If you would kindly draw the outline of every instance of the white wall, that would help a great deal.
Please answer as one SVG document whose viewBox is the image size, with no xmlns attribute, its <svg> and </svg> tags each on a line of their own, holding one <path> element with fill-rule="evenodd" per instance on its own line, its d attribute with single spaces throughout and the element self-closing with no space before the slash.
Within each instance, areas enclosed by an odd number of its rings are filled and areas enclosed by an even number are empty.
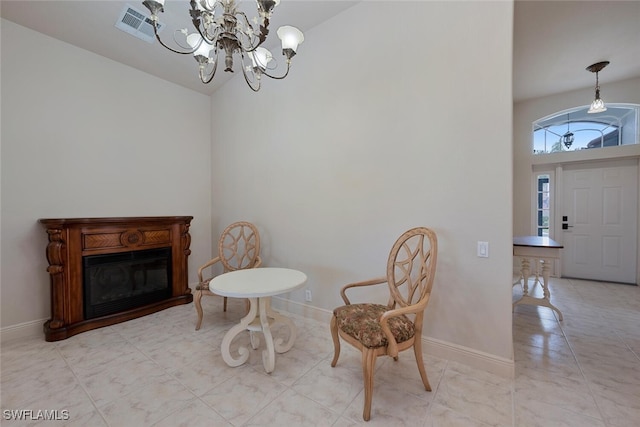
<svg viewBox="0 0 640 427">
<path fill-rule="evenodd" d="M 552 158 L 551 156 L 533 156 L 531 147 L 532 133 L 532 123 L 539 119 L 564 110 L 580 106 L 588 106 L 594 96 L 593 87 L 529 100 L 514 104 L 514 235 L 526 235 L 532 233 L 532 211 L 531 207 L 532 193 L 532 165 Z M 640 104 L 640 78 L 636 78 L 612 83 L 607 83 L 604 75 L 600 75 L 601 94 L 606 103 L 627 103 Z M 631 146 L 606 148 L 578 153 L 566 153 L 553 155 L 553 159 L 565 161 L 572 157 L 581 156 L 586 160 L 591 160 L 620 153 L 631 155 L 640 156 L 640 145 Z"/>
<path fill-rule="evenodd" d="M 439 259 L 433 295 L 426 314 L 424 333 L 429 338 L 512 360 L 511 266 L 512 260 L 512 2 L 406 2 L 363 2 L 306 33 L 290 75 L 283 81 L 265 80 L 258 94 L 249 91 L 241 77 L 233 79 L 213 95 L 212 206 L 214 235 L 234 220 L 252 220 L 261 230 L 265 265 L 297 268 L 307 273 L 315 307 L 330 310 L 341 303 L 338 290 L 345 283 L 384 275 L 387 257 L 394 240 L 408 228 L 422 225 L 434 228 L 439 238 Z M 490 258 L 476 257 L 476 241 L 489 241 Z M 302 289 L 289 297 L 303 303 Z M 401 9 L 401 21 L 391 19 Z"/>
<path fill-rule="evenodd" d="M 5 328 L 30 322 L 35 323 L 50 317 L 50 293 L 45 252 L 47 236 L 38 218 L 189 215 L 194 216 L 191 229 L 190 283 L 194 283 L 196 268 L 211 256 L 211 207 L 209 162 L 211 137 L 210 126 L 210 98 L 151 76 L 2 19 L 1 28 L 2 43 L 1 216 L 1 326 Z"/>
</svg>

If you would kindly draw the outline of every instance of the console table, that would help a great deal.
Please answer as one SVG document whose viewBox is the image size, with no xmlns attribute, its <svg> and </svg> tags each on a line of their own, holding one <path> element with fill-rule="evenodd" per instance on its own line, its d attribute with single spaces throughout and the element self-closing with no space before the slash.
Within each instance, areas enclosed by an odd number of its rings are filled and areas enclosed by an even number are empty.
<svg viewBox="0 0 640 427">
<path fill-rule="evenodd" d="M 189 228 L 192 216 L 169 216 L 163 217 L 74 218 L 62 219 L 40 219 L 39 221 L 46 229 L 49 242 L 46 249 L 51 286 L 51 319 L 44 324 L 45 341 L 58 341 L 88 330 L 110 325 L 153 313 L 175 305 L 190 303 L 193 299 L 188 283 L 188 266 L 187 259 L 190 254 L 190 239 Z M 168 298 L 116 313 L 88 319 L 84 314 L 83 285 L 83 257 L 87 256 L 122 253 L 156 248 L 169 248 L 171 256 L 171 290 Z"/>
<path fill-rule="evenodd" d="M 521 258 L 521 271 L 523 283 L 523 296 L 512 304 L 514 309 L 517 304 L 528 304 L 542 306 L 550 308 L 558 314 L 559 321 L 563 321 L 563 316 L 559 309 L 549 302 L 551 298 L 548 283 L 550 269 L 549 264 L 555 260 L 560 258 L 560 251 L 564 246 L 547 237 L 533 236 L 513 237 L 513 255 Z M 539 259 L 542 263 L 542 280 L 543 297 L 540 298 L 529 295 L 528 282 L 531 271 L 529 258 Z"/>
</svg>

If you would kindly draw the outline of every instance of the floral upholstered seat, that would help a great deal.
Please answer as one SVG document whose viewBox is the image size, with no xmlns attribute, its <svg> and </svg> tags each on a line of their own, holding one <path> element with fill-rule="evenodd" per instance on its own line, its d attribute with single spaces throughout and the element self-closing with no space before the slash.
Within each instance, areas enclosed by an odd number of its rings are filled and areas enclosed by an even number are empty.
<svg viewBox="0 0 640 427">
<path fill-rule="evenodd" d="M 332 368 L 336 366 L 340 352 L 340 338 L 362 351 L 364 390 L 364 403 L 363 418 L 366 422 L 370 419 L 375 361 L 380 356 L 389 356 L 397 361 L 399 352 L 413 347 L 418 369 L 426 391 L 431 390 L 422 358 L 422 330 L 424 311 L 430 298 L 435 272 L 437 256 L 437 235 L 429 228 L 419 227 L 407 231 L 398 238 L 392 248 L 388 259 L 386 276 L 346 285 L 339 291 L 346 305 L 334 309 L 331 321 L 331 331 L 334 344 L 334 357 L 331 363 Z M 387 305 L 372 303 L 351 304 L 345 292 L 350 288 L 370 286 L 380 284 L 387 284 L 390 293 Z"/>
<path fill-rule="evenodd" d="M 363 303 L 365 304 L 352 304 L 336 308 L 333 312 L 340 330 L 362 343 L 365 347 L 372 348 L 382 347 L 388 345 L 388 341 L 384 332 L 380 324 L 380 318 L 384 312 L 389 311 L 389 307 L 384 305 Z M 415 329 L 413 322 L 405 315 L 400 316 L 389 319 L 389 327 L 397 343 L 402 343 L 414 337 Z"/>
</svg>

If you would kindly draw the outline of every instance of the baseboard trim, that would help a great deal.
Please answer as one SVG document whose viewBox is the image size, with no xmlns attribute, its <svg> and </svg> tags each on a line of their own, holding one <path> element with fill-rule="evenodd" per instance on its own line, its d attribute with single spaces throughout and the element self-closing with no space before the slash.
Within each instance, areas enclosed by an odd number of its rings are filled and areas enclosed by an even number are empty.
<svg viewBox="0 0 640 427">
<path fill-rule="evenodd" d="M 508 359 L 466 347 L 428 337 L 423 337 L 423 349 L 425 353 L 464 364 L 471 367 L 479 369 L 504 377 L 511 379 L 515 378 L 515 364 L 513 360 Z"/>
<path fill-rule="evenodd" d="M 479 369 L 508 378 L 515 378 L 515 365 L 513 360 L 507 359 L 466 347 L 433 338 L 423 336 L 423 349 L 425 353 L 441 358 L 461 363 L 468 366 Z M 332 312 L 328 310 L 322 309 L 298 302 L 285 299 L 278 297 L 272 297 L 272 304 L 274 308 L 320 321 L 330 322 Z"/>
<path fill-rule="evenodd" d="M 330 322 L 332 312 L 328 310 L 316 307 L 302 303 L 278 297 L 272 297 L 272 305 L 274 308 L 282 310 L 289 313 L 295 314 L 314 319 L 314 320 Z"/>
<path fill-rule="evenodd" d="M 43 325 L 48 319 L 40 319 L 0 328 L 0 343 L 4 343 L 16 339 L 40 336 L 44 339 Z"/>
</svg>

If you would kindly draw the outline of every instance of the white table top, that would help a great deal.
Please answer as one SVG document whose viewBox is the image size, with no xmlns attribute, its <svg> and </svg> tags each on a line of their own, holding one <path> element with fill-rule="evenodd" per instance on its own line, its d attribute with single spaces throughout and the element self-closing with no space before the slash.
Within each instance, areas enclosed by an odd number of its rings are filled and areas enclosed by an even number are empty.
<svg viewBox="0 0 640 427">
<path fill-rule="evenodd" d="M 219 295 L 228 297 L 247 298 L 255 298 L 272 296 L 288 292 L 296 289 L 302 286 L 307 280 L 307 276 L 303 273 L 294 269 L 265 267 L 263 268 L 256 268 L 239 270 L 222 274 L 212 279 L 209 284 L 209 289 Z"/>
</svg>

